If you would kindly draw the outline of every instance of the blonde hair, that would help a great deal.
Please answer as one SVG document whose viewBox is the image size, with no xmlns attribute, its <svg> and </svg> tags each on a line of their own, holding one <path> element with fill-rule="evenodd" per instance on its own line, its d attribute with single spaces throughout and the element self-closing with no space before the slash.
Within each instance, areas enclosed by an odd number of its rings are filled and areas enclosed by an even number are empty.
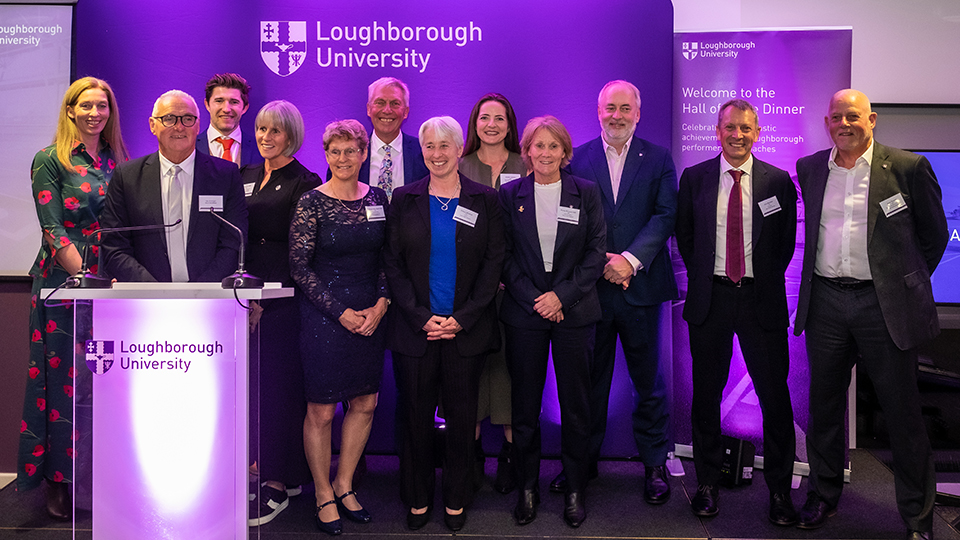
<svg viewBox="0 0 960 540">
<path fill-rule="evenodd" d="M 56 133 L 54 139 L 58 160 L 67 170 L 71 170 L 73 166 L 70 162 L 74 141 L 81 140 L 80 133 L 74 120 L 68 116 L 67 109 L 76 106 L 82 93 L 87 90 L 96 88 L 101 90 L 106 94 L 110 111 L 106 124 L 100 135 L 100 139 L 110 147 L 117 162 L 129 160 L 129 153 L 122 139 L 118 109 L 114 93 L 107 82 L 93 77 L 83 77 L 73 82 L 65 93 L 58 117 Z M 95 152 L 95 149 L 88 149 L 88 152 Z"/>
</svg>

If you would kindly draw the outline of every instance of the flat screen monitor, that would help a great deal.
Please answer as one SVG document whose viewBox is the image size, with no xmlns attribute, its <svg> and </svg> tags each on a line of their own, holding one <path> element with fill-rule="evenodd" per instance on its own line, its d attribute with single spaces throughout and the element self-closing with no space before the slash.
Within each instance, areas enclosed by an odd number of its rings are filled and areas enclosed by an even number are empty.
<svg viewBox="0 0 960 540">
<path fill-rule="evenodd" d="M 953 304 L 960 305 L 960 150 L 914 150 L 927 158 L 931 164 L 941 187 L 943 206 L 945 211 L 950 238 L 945 253 L 931 279 L 935 301 L 939 304 Z"/>
</svg>

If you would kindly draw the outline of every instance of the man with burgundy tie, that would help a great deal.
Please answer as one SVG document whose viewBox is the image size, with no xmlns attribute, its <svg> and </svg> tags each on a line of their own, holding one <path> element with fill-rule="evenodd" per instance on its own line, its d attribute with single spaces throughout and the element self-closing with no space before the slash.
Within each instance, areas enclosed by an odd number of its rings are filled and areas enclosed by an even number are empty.
<svg viewBox="0 0 960 540">
<path fill-rule="evenodd" d="M 249 97 L 250 87 L 244 78 L 235 73 L 216 74 L 207 82 L 205 90 L 205 106 L 210 115 L 211 122 L 205 133 L 197 139 L 196 148 L 198 152 L 221 158 L 241 166 L 260 163 L 263 159 L 258 150 L 254 133 L 243 135 L 240 125 L 241 118 L 249 108 Z"/>
<path fill-rule="evenodd" d="M 788 311 L 785 290 L 785 272 L 794 253 L 797 221 L 797 191 L 787 172 L 754 158 L 751 151 L 760 131 L 756 109 L 746 101 L 735 99 L 723 104 L 718 114 L 717 137 L 723 152 L 719 156 L 684 169 L 680 181 L 676 235 L 678 247 L 687 269 L 688 289 L 682 317 L 688 322 L 692 365 L 693 395 L 691 408 L 693 449 L 698 489 L 690 504 L 695 515 L 706 518 L 718 514 L 718 486 L 724 453 L 721 435 L 720 403 L 729 372 L 735 333 L 763 413 L 763 437 L 764 477 L 770 493 L 769 521 L 785 527 L 798 522 L 790 493 L 795 450 L 793 413 L 787 380 L 789 370 Z"/>
</svg>

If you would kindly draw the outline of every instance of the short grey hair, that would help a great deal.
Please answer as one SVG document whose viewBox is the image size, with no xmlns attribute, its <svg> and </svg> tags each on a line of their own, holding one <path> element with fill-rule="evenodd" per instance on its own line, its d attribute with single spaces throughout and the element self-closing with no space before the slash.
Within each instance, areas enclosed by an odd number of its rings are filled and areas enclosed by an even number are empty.
<svg viewBox="0 0 960 540">
<path fill-rule="evenodd" d="M 633 94 L 638 107 L 641 105 L 641 98 L 639 90 L 636 86 L 628 81 L 622 80 L 614 80 L 605 84 L 598 95 L 598 106 L 603 106 L 604 104 L 600 102 L 602 101 L 604 92 L 609 88 L 616 85 L 623 85 L 629 88 Z"/>
<path fill-rule="evenodd" d="M 724 112 L 727 108 L 732 107 L 744 112 L 750 111 L 754 114 L 755 122 L 759 128 L 759 116 L 756 108 L 752 104 L 745 100 L 741 99 L 730 99 L 721 106 L 718 115 L 718 120 L 717 125 L 720 129 Z"/>
<path fill-rule="evenodd" d="M 158 97 L 153 106 L 152 116 L 157 116 L 161 102 L 168 98 L 179 98 L 192 104 L 195 110 L 199 113 L 199 109 L 195 100 L 192 96 L 180 90 L 173 89 L 164 93 Z"/>
<path fill-rule="evenodd" d="M 255 129 L 259 129 L 263 125 L 269 123 L 281 129 L 289 140 L 289 145 L 281 154 L 291 158 L 301 147 L 304 141 L 305 127 L 302 117 L 298 109 L 290 102 L 283 100 L 276 100 L 268 103 L 261 108 L 255 119 Z"/>
<path fill-rule="evenodd" d="M 442 139 L 449 139 L 453 141 L 458 149 L 462 149 L 464 145 L 464 140 L 463 131 L 459 123 L 453 118 L 449 116 L 439 116 L 430 118 L 423 123 L 420 128 L 419 133 L 421 144 L 425 134 L 428 130 L 432 130 Z"/>
<path fill-rule="evenodd" d="M 368 86 L 368 104 L 372 103 L 373 97 L 377 92 L 386 87 L 391 86 L 398 88 L 401 92 L 405 106 L 409 107 L 410 103 L 410 94 L 409 89 L 403 81 L 393 77 L 383 77 L 376 80 Z"/>
</svg>

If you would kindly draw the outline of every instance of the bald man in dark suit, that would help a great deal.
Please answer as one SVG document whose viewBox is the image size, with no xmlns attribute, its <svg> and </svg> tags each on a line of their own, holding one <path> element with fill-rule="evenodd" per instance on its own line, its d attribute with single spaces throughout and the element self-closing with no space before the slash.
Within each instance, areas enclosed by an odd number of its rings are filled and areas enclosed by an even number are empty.
<svg viewBox="0 0 960 540">
<path fill-rule="evenodd" d="M 867 97 L 856 89 L 838 91 L 831 99 L 825 122 L 835 146 L 797 161 L 798 178 L 805 204 L 805 246 L 795 332 L 805 332 L 810 369 L 810 417 L 806 443 L 810 469 L 808 498 L 800 514 L 798 528 L 817 529 L 836 511 L 843 485 L 846 393 L 854 364 L 870 377 L 887 420 L 893 456 L 897 506 L 907 527 L 907 539 L 930 539 L 936 487 L 932 451 L 922 418 L 917 380 L 917 347 L 940 333 L 930 279 L 945 250 L 949 238 L 938 181 L 926 157 L 882 145 L 872 138 L 877 116 Z"/>
</svg>

